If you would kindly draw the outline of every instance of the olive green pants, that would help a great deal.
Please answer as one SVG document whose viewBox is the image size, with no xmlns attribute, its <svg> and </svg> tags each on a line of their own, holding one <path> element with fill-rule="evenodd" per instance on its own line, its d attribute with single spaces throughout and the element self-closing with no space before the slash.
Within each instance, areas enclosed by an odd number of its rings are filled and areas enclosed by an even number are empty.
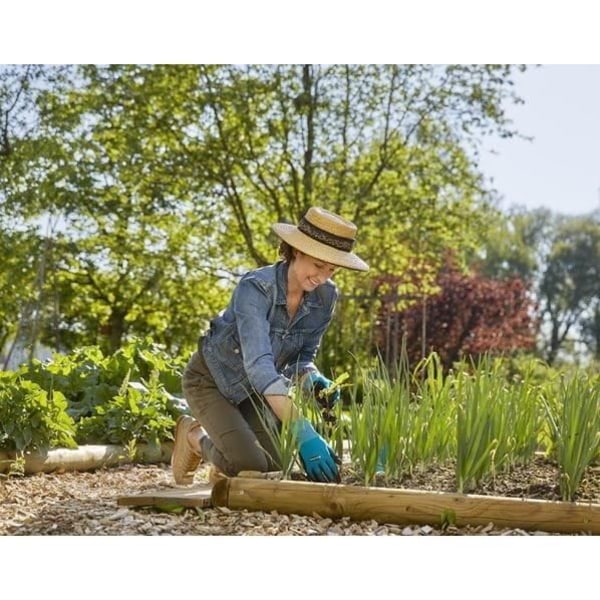
<svg viewBox="0 0 600 600">
<path fill-rule="evenodd" d="M 278 451 L 274 442 L 274 430 L 280 427 L 280 422 L 262 397 L 255 396 L 245 399 L 236 407 L 221 394 L 200 352 L 194 352 L 184 371 L 182 379 L 182 390 L 193 417 L 198 420 L 208 435 L 202 438 L 201 445 L 203 460 L 212 464 L 227 475 L 231 477 L 244 470 L 253 470 L 263 472 L 280 470 Z"/>
</svg>

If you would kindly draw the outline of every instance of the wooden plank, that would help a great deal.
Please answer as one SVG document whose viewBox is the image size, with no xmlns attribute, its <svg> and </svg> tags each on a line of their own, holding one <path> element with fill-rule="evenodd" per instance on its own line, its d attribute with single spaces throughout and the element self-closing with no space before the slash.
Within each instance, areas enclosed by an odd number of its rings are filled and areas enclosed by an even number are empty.
<svg viewBox="0 0 600 600">
<path fill-rule="evenodd" d="M 202 507 L 206 508 L 212 506 L 211 493 L 214 482 L 227 477 L 222 474 L 218 475 L 212 475 L 213 481 L 206 484 L 198 484 L 191 487 L 181 487 L 156 489 L 130 495 L 119 496 L 117 500 L 118 505 L 129 506 L 169 506 Z M 263 473 L 258 471 L 242 471 L 239 475 L 248 478 L 271 479 L 281 479 L 281 471 Z"/>
<path fill-rule="evenodd" d="M 190 507 L 200 507 L 207 508 L 212 506 L 211 491 L 215 482 L 227 476 L 220 473 L 209 475 L 209 484 L 198 484 L 188 488 L 181 487 L 156 489 L 130 495 L 119 496 L 117 500 L 118 505 L 127 506 L 142 506 L 173 507 L 177 506 Z M 273 479 L 280 479 L 282 475 L 280 471 L 271 472 L 243 471 L 239 475 L 248 478 Z"/>
<path fill-rule="evenodd" d="M 212 506 L 211 494 L 212 486 L 208 484 L 201 484 L 186 488 L 172 488 L 155 490 L 129 495 L 120 496 L 117 500 L 118 505 L 125 506 L 140 506 L 173 507 L 179 506 L 188 507 L 196 507 L 207 508 Z"/>
<path fill-rule="evenodd" d="M 244 509 L 266 511 L 276 510 L 281 513 L 307 515 L 317 513 L 323 517 L 337 518 L 346 517 L 359 521 L 373 519 L 381 523 L 440 525 L 445 522 L 461 527 L 468 525 L 477 526 L 491 523 L 500 528 L 518 528 L 527 530 L 566 533 L 586 532 L 600 535 L 600 504 L 563 502 L 425 491 L 327 484 L 292 481 L 275 481 L 260 479 L 249 479 L 237 477 L 216 482 L 212 493 L 213 505 L 238 510 Z"/>
</svg>

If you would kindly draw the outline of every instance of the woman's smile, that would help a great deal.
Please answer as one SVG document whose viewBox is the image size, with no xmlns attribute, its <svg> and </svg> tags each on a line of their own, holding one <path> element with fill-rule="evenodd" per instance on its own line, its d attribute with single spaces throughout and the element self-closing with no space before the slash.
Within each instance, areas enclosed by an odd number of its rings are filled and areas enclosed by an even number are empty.
<svg viewBox="0 0 600 600">
<path fill-rule="evenodd" d="M 297 286 L 306 292 L 312 291 L 334 275 L 338 268 L 334 265 L 316 259 L 297 250 L 288 275 L 291 277 L 290 282 L 292 289 Z M 297 282 L 295 286 L 293 280 Z"/>
</svg>

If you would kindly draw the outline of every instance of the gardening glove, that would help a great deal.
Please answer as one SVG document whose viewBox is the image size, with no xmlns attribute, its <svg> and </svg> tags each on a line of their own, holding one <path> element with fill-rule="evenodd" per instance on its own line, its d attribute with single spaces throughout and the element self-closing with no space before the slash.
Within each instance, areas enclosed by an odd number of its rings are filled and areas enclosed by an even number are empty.
<svg viewBox="0 0 600 600">
<path fill-rule="evenodd" d="M 329 395 L 325 392 L 332 386 L 333 382 L 318 372 L 309 372 L 303 383 L 303 387 L 305 390 L 312 391 L 316 400 L 320 407 L 328 411 L 332 409 L 335 404 L 340 400 L 340 392 L 339 388 Z"/>
<path fill-rule="evenodd" d="M 375 471 L 375 475 L 381 474 L 385 474 L 385 468 L 387 460 L 387 446 L 384 445 L 378 452 L 377 461 Z"/>
<path fill-rule="evenodd" d="M 332 449 L 321 436 L 317 433 L 308 420 L 304 419 L 299 419 L 292 422 L 292 430 L 296 438 L 298 445 L 300 458 L 309 480 L 323 482 L 335 482 L 339 483 L 341 481 L 337 464 L 341 464 L 340 460 Z"/>
</svg>

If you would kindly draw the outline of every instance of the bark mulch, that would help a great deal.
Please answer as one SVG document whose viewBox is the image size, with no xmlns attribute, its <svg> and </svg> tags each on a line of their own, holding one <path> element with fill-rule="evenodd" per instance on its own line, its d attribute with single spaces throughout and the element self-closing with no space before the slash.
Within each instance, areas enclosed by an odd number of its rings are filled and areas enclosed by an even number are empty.
<svg viewBox="0 0 600 600">
<path fill-rule="evenodd" d="M 546 532 L 529 532 L 519 529 L 498 529 L 491 523 L 485 526 L 460 528 L 451 526 L 442 529 L 437 524 L 404 526 L 373 521 L 353 522 L 346 518 L 333 520 L 316 514 L 312 516 L 286 515 L 270 512 L 233 511 L 225 508 L 197 509 L 178 509 L 168 512 L 142 507 L 122 507 L 117 505 L 118 496 L 173 486 L 169 465 L 130 465 L 87 472 L 72 472 L 18 476 L 0 476 L 0 536 L 56 535 L 61 536 L 113 536 L 117 535 L 194 536 L 343 536 L 401 535 L 406 536 L 505 536 L 552 535 Z M 540 457 L 534 464 L 498 476 L 472 493 L 553 500 L 560 500 L 556 467 Z M 427 469 L 398 481 L 378 481 L 376 485 L 455 492 L 454 473 L 450 466 Z M 591 468 L 576 500 L 600 503 L 600 479 L 598 471 Z M 362 481 L 345 467 L 343 474 L 343 483 L 361 485 Z M 201 467 L 196 474 L 196 482 L 206 481 L 208 469 Z"/>
</svg>

